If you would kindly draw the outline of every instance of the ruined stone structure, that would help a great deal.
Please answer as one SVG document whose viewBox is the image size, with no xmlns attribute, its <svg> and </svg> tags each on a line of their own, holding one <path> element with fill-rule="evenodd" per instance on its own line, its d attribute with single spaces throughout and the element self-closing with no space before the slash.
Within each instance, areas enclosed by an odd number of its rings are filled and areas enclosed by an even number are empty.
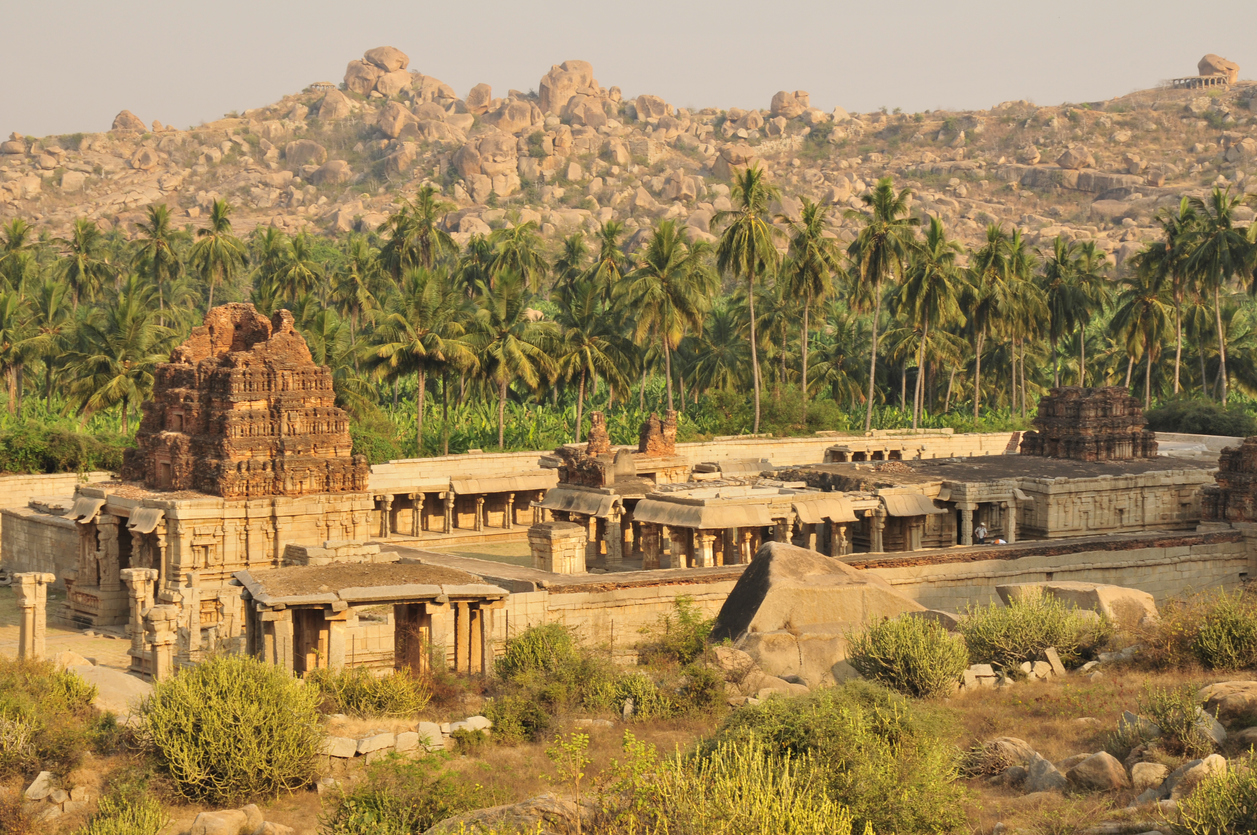
<svg viewBox="0 0 1257 835">
<path fill-rule="evenodd" d="M 676 456 L 677 415 L 675 411 L 668 410 L 661 421 L 654 412 L 643 424 L 640 431 L 638 452 L 643 455 L 658 456 Z"/>
<path fill-rule="evenodd" d="M 336 407 L 330 368 L 315 365 L 304 339 L 294 331 L 292 313 L 281 309 L 269 321 L 249 304 L 227 304 L 211 310 L 186 341 L 172 352 L 171 361 L 156 367 L 153 400 L 146 402 L 136 448 L 128 451 L 122 476 L 158 490 L 191 490 L 230 499 L 365 491 L 369 467 L 364 456 L 353 456 L 348 414 Z"/>
<path fill-rule="evenodd" d="M 600 411 L 593 411 L 591 415 L 591 424 L 586 451 L 586 455 L 593 456 L 608 454 L 612 451 L 604 413 Z"/>
<path fill-rule="evenodd" d="M 1219 468 L 1215 475 L 1216 484 L 1204 488 L 1202 498 L 1202 519 L 1209 522 L 1257 522 L 1257 436 L 1245 438 L 1239 447 L 1226 447 L 1219 457 Z"/>
<path fill-rule="evenodd" d="M 40 572 L 15 573 L 13 580 L 19 613 L 19 636 L 18 657 L 22 659 L 40 660 L 45 656 L 47 587 L 54 581 L 54 574 Z"/>
<path fill-rule="evenodd" d="M 1126 387 L 1055 387 L 1040 401 L 1038 414 L 1034 422 L 1038 432 L 1026 432 L 1021 441 L 1021 454 L 1092 462 L 1157 457 L 1156 435 L 1145 429 L 1146 421 L 1139 402 L 1131 396 Z"/>
</svg>

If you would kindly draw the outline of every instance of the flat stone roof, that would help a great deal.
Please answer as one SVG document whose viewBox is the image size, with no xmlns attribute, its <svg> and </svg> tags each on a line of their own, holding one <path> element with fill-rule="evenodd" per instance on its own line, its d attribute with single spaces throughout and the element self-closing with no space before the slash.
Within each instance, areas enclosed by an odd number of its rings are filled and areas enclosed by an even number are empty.
<svg viewBox="0 0 1257 835">
<path fill-rule="evenodd" d="M 405 562 L 395 563 L 335 564 L 319 566 L 298 566 L 258 571 L 237 571 L 235 576 L 259 602 L 265 605 L 319 605 L 341 601 L 353 603 L 438 597 L 443 596 L 500 598 L 508 594 L 505 589 L 489 584 L 479 576 L 446 566 Z"/>
<path fill-rule="evenodd" d="M 1105 476 L 1122 476 L 1181 470 L 1211 470 L 1216 468 L 1216 461 L 1159 456 L 1155 458 L 1118 461 L 1089 462 L 1034 456 L 1010 455 L 962 457 L 886 462 L 827 463 L 791 467 L 786 470 L 790 475 L 809 472 L 824 473 L 859 480 L 873 486 L 886 486 L 916 484 L 944 481 L 972 483 L 1018 478 L 1051 479 L 1058 478 L 1087 479 Z M 884 464 L 894 465 L 879 469 Z"/>
</svg>

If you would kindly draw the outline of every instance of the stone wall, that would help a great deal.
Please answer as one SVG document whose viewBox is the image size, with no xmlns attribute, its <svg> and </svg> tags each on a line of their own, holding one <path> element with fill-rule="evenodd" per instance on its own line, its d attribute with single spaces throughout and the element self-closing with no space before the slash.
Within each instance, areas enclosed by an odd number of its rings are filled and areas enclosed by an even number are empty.
<svg viewBox="0 0 1257 835">
<path fill-rule="evenodd" d="M 0 508 L 11 508 L 26 507 L 32 498 L 45 497 L 65 497 L 67 511 L 73 502 L 72 497 L 76 486 L 82 483 L 93 483 L 111 480 L 112 476 L 110 472 L 92 471 L 81 475 L 77 473 L 31 474 L 12 475 L 0 477 Z M 4 559 L 4 552 L 0 549 L 0 560 Z"/>
<path fill-rule="evenodd" d="M 79 535 L 74 522 L 61 516 L 40 512 L 28 507 L 13 507 L 0 510 L 0 517 L 4 520 L 0 527 L 0 562 L 6 569 L 16 572 L 49 572 L 57 575 L 56 586 L 63 589 L 63 576 L 77 568 Z"/>
<path fill-rule="evenodd" d="M 1015 482 L 1030 500 L 1018 503 L 1018 530 L 1023 537 L 1050 536 L 1056 538 L 1194 527 L 1201 516 L 1201 488 L 1212 480 L 1210 472 L 1196 467 L 1140 474 L 1079 479 L 1051 479 L 1019 478 Z"/>
<path fill-rule="evenodd" d="M 984 605 L 997 600 L 996 585 L 1046 581 L 1083 581 L 1134 587 L 1153 594 L 1158 600 L 1218 588 L 1234 588 L 1257 569 L 1253 544 L 1239 531 L 1229 530 L 1210 533 L 1165 533 L 1103 541 L 1095 539 L 1065 543 L 1036 543 L 993 548 L 982 551 L 916 553 L 911 556 L 855 555 L 847 559 L 850 565 L 868 570 L 887 580 L 896 590 L 930 608 L 959 612 L 969 605 Z"/>
</svg>

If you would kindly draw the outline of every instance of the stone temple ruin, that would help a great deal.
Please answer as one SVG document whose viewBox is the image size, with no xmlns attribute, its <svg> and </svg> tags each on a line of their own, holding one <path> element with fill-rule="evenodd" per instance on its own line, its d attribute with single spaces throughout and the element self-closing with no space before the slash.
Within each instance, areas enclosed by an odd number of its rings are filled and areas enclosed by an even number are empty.
<svg viewBox="0 0 1257 835">
<path fill-rule="evenodd" d="M 808 570 L 790 581 L 802 589 L 837 583 L 893 591 L 897 606 L 952 611 L 991 600 L 1007 583 L 1096 582 L 1135 586 L 1158 597 L 1243 582 L 1257 561 L 1257 437 L 1225 451 L 1216 439 L 1148 433 L 1139 403 L 1123 388 L 1057 388 L 1041 401 L 1034 431 L 957 435 L 946 429 L 790 438 L 738 437 L 680 444 L 675 413 L 649 417 L 634 445 L 613 445 L 602 413 L 593 413 L 588 441 L 547 452 L 473 453 L 368 466 L 353 455 L 344 413 L 335 406 L 329 371 L 316 366 L 284 311 L 267 320 L 246 304 L 218 307 L 158 371 L 155 390 L 121 478 L 40 476 L 0 479 L 0 536 L 3 567 L 34 578 L 20 581 L 66 594 L 48 610 L 54 622 L 129 636 L 134 670 L 159 677 L 218 648 L 252 653 L 301 674 L 319 667 L 422 668 L 437 662 L 467 674 L 487 672 L 502 640 L 531 624 L 558 621 L 627 659 L 641 627 L 655 622 L 683 593 L 714 615 L 751 564 L 792 547 L 811 554 Z M 516 545 L 515 562 L 481 557 L 477 543 Z M 746 646 L 772 644 L 778 627 L 758 616 L 745 629 L 766 633 Z M 23 620 L 34 646 L 41 598 L 32 592 Z"/>
</svg>

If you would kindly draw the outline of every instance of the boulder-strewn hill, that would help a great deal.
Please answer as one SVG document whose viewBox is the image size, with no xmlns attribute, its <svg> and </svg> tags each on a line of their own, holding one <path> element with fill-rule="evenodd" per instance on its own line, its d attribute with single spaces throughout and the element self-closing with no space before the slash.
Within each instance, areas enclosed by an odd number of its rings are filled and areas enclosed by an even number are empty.
<svg viewBox="0 0 1257 835">
<path fill-rule="evenodd" d="M 711 216 L 729 205 L 729 180 L 738 169 L 758 161 L 783 191 L 782 210 L 791 214 L 802 195 L 841 207 L 857 205 L 866 187 L 885 175 L 914 190 L 916 210 L 939 214 L 961 240 L 974 244 L 991 221 L 1015 224 L 1036 243 L 1056 236 L 1093 239 L 1119 262 L 1152 236 L 1155 209 L 1221 182 L 1247 187 L 1247 171 L 1257 166 L 1257 84 L 1242 82 L 1202 90 L 1161 87 L 1102 102 L 1042 107 L 1023 101 L 1001 103 L 988 111 L 854 114 L 812 108 L 806 91 L 778 92 L 765 110 L 675 108 L 655 95 L 624 99 L 618 87 L 601 87 L 586 61 L 566 61 L 543 76 L 534 95 L 513 90 L 498 98 L 482 83 L 461 96 L 440 80 L 410 69 L 407 55 L 382 46 L 349 63 L 342 85 L 318 83 L 277 103 L 187 130 L 146 123 L 124 110 L 107 133 L 32 138 L 16 135 L 0 145 L 0 221 L 18 215 L 57 234 L 82 215 L 127 230 L 150 203 L 168 202 L 177 217 L 197 226 L 214 198 L 226 198 L 237 206 L 236 225 L 242 232 L 258 224 L 329 231 L 372 228 L 423 182 L 434 182 L 457 208 L 446 217 L 447 228 L 460 238 L 522 219 L 538 221 L 544 234 L 555 235 L 618 218 L 632 231 L 663 217 L 679 219 L 700 239 L 712 235 Z"/>
</svg>

